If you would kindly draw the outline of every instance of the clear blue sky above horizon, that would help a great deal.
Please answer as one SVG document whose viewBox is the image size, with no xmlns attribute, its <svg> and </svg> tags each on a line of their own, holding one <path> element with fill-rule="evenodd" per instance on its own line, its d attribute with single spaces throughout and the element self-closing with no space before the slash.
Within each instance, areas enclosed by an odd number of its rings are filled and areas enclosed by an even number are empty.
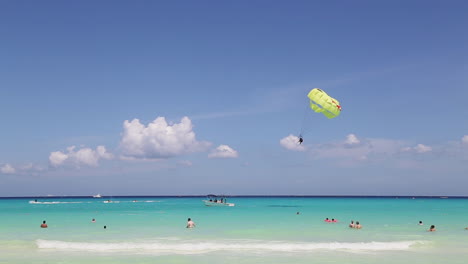
<svg viewBox="0 0 468 264">
<path fill-rule="evenodd" d="M 51 195 L 154 195 L 219 193 L 232 194 L 363 195 L 468 195 L 468 111 L 466 105 L 468 93 L 468 1 L 1 1 L 0 6 L 0 119 L 3 123 L 0 141 L 0 196 Z M 341 102 L 343 110 L 340 116 L 330 120 L 307 109 L 307 92 L 317 86 Z M 304 137 L 304 145 L 293 144 L 302 128 Z"/>
</svg>

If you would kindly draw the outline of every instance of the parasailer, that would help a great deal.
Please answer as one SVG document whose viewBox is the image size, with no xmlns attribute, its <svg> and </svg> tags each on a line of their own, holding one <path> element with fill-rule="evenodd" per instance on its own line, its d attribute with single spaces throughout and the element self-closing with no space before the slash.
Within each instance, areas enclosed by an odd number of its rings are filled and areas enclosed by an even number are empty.
<svg viewBox="0 0 468 264">
<path fill-rule="evenodd" d="M 340 104 L 338 100 L 329 96 L 326 92 L 318 88 L 314 88 L 308 93 L 307 97 L 309 98 L 309 105 L 312 110 L 317 113 L 321 113 L 329 119 L 335 118 L 340 114 L 342 109 Z M 303 139 L 302 135 L 304 131 L 302 127 L 299 137 L 298 143 L 301 144 L 303 143 Z"/>
</svg>

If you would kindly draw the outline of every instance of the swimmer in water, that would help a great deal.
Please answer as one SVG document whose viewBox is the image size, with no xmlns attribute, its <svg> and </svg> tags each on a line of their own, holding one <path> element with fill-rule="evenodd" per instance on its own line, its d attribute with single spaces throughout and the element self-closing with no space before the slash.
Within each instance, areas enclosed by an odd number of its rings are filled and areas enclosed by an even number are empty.
<svg viewBox="0 0 468 264">
<path fill-rule="evenodd" d="M 192 218 L 188 218 L 188 220 L 186 228 L 194 228 L 195 227 L 195 223 L 190 219 Z"/>
<path fill-rule="evenodd" d="M 358 222 L 360 221 L 356 221 L 355 229 L 356 228 L 357 229 L 361 229 L 362 227 L 360 223 Z"/>
<path fill-rule="evenodd" d="M 354 228 L 355 226 L 353 219 L 349 225 L 349 228 Z"/>
<path fill-rule="evenodd" d="M 47 228 L 48 226 L 46 223 L 45 219 L 42 224 L 39 226 L 42 228 Z"/>
<path fill-rule="evenodd" d="M 429 230 L 427 231 L 432 232 L 436 231 L 435 225 L 431 225 Z"/>
</svg>

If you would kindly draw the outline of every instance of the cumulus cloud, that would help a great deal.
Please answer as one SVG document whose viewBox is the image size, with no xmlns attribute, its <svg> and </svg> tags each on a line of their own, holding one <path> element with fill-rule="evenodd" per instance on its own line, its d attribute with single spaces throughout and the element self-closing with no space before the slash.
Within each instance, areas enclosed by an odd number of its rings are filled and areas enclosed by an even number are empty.
<svg viewBox="0 0 468 264">
<path fill-rule="evenodd" d="M 360 143 L 360 140 L 356 137 L 357 136 L 353 134 L 349 134 L 346 139 L 345 142 L 348 145 L 355 145 Z"/>
<path fill-rule="evenodd" d="M 59 151 L 55 151 L 57 152 L 51 152 L 49 156 L 49 163 L 54 167 L 56 167 L 60 165 L 68 159 L 68 155 L 63 153 Z"/>
<path fill-rule="evenodd" d="M 211 143 L 197 141 L 196 139 L 191 120 L 187 117 L 183 117 L 180 122 L 172 125 L 167 123 L 164 117 L 158 117 L 146 126 L 137 119 L 131 121 L 125 120 L 123 126 L 124 129 L 120 143 L 120 147 L 124 156 L 140 159 L 148 159 L 167 158 L 189 153 L 203 151 L 207 150 Z"/>
<path fill-rule="evenodd" d="M 304 151 L 306 150 L 304 146 L 300 144 L 299 143 L 299 137 L 298 137 L 291 134 L 290 135 L 280 140 L 280 145 L 285 148 L 289 150 L 298 151 Z"/>
<path fill-rule="evenodd" d="M 82 148 L 78 150 L 74 150 L 77 148 L 74 146 L 69 146 L 65 152 L 57 151 L 51 152 L 49 158 L 49 162 L 51 166 L 56 167 L 63 165 L 74 165 L 79 167 L 83 165 L 88 166 L 97 166 L 100 159 L 112 159 L 113 155 L 107 151 L 104 146 L 99 146 L 94 150 L 90 148 Z"/>
<path fill-rule="evenodd" d="M 16 169 L 12 166 L 9 164 L 5 164 L 0 167 L 0 172 L 4 174 L 12 174 L 16 173 Z"/>
<path fill-rule="evenodd" d="M 415 147 L 414 148 L 417 153 L 424 153 L 432 151 L 432 148 L 429 146 L 428 146 L 421 144 L 419 144 Z"/>
<path fill-rule="evenodd" d="M 216 149 L 212 150 L 212 152 L 207 156 L 210 158 L 237 158 L 238 156 L 238 152 L 227 145 L 219 145 Z"/>
</svg>

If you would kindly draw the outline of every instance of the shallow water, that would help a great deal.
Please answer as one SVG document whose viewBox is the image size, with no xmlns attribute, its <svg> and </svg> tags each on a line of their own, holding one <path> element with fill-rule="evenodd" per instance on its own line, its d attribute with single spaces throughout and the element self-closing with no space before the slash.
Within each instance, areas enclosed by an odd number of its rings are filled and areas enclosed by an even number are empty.
<svg viewBox="0 0 468 264">
<path fill-rule="evenodd" d="M 463 230 L 468 224 L 468 199 L 412 198 L 338 198 L 300 197 L 231 197 L 228 202 L 236 203 L 236 207 L 206 207 L 202 202 L 203 197 L 127 197 L 123 198 L 113 197 L 113 203 L 103 203 L 108 198 L 39 198 L 37 203 L 30 203 L 31 199 L 0 199 L 0 214 L 3 224 L 0 228 L 0 263 L 194 263 L 306 263 L 465 263 L 468 255 L 468 230 Z M 360 221 L 363 226 L 361 230 L 347 228 L 350 220 Z M 188 216 L 198 225 L 193 229 L 185 229 Z M 322 220 L 327 217 L 338 219 L 338 223 L 326 223 Z M 431 224 L 436 225 L 437 232 L 426 232 Z M 50 227 L 45 229 L 38 228 L 44 219 Z M 417 225 L 420 219 L 425 225 Z M 90 222 L 95 217 L 96 223 Z"/>
</svg>

